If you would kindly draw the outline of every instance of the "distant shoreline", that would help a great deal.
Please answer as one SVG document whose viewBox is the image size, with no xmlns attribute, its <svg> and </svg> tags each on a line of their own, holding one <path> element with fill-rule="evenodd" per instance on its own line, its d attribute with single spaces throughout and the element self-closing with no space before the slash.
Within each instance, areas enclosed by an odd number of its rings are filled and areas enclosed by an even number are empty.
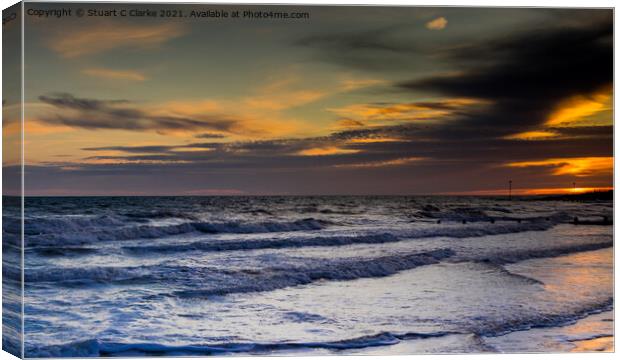
<svg viewBox="0 0 620 360">
<path fill-rule="evenodd" d="M 577 201 L 584 201 L 607 200 L 613 200 L 613 190 L 609 190 L 607 191 L 596 191 L 584 193 L 574 194 L 550 195 L 544 196 L 539 200 L 554 200 Z"/>
<path fill-rule="evenodd" d="M 381 194 L 367 194 L 363 195 L 345 194 L 332 195 L 324 194 L 317 194 L 305 195 L 301 194 L 261 195 L 256 194 L 240 195 L 188 195 L 184 194 L 182 195 L 26 195 L 25 198 L 103 198 L 126 197 L 145 198 L 154 197 L 181 197 L 194 198 L 198 197 L 211 198 L 220 198 L 269 197 L 429 197 L 444 198 L 448 197 L 493 198 L 500 200 L 508 200 L 508 195 L 474 195 L 460 194 L 456 195 L 442 194 L 395 194 L 391 195 Z M 574 194 L 528 195 L 513 195 L 512 200 L 516 201 L 520 200 L 565 201 L 584 201 L 607 200 L 613 200 L 613 190 L 595 191 L 591 192 Z M 20 198 L 20 195 L 3 195 L 3 198 Z"/>
</svg>

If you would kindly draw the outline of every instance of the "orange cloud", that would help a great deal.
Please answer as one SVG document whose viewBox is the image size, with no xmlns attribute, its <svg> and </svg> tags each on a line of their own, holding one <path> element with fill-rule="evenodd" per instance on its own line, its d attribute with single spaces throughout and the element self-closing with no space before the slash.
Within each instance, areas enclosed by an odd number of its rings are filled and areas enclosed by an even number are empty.
<svg viewBox="0 0 620 360">
<path fill-rule="evenodd" d="M 558 137 L 557 133 L 550 131 L 527 131 L 529 132 L 524 132 L 511 135 L 504 137 L 505 139 L 514 140 L 541 140 Z"/>
<path fill-rule="evenodd" d="M 352 143 L 377 143 L 390 142 L 394 142 L 401 141 L 401 139 L 393 138 L 380 138 L 376 137 L 378 138 L 358 138 L 347 140 L 347 142 Z"/>
<path fill-rule="evenodd" d="M 313 89 L 301 88 L 299 85 L 304 83 L 300 77 L 295 74 L 285 74 L 283 79 L 278 79 L 256 90 L 255 94 L 242 100 L 245 106 L 260 110 L 275 111 L 279 111 L 307 104 L 318 100 L 328 95 L 328 91 L 317 89 Z"/>
<path fill-rule="evenodd" d="M 345 118 L 339 120 L 338 123 L 337 127 L 340 128 L 357 128 L 365 126 L 365 125 L 362 121 L 351 119 Z"/>
<path fill-rule="evenodd" d="M 83 69 L 82 72 L 83 74 L 95 77 L 106 79 L 121 80 L 144 81 L 146 80 L 146 76 L 140 72 L 133 70 L 117 70 L 101 68 L 91 68 L 87 69 Z"/>
<path fill-rule="evenodd" d="M 71 131 L 72 128 L 60 125 L 52 125 L 40 122 L 38 118 L 42 113 L 52 108 L 49 106 L 37 103 L 24 103 L 24 110 L 28 117 L 24 119 L 23 127 L 25 135 L 50 134 Z M 21 104 L 14 104 L 16 105 L 5 106 L 3 110 L 3 136 L 13 136 L 21 134 L 22 126 L 20 119 L 21 117 Z"/>
<path fill-rule="evenodd" d="M 247 106 L 254 108 L 274 111 L 278 111 L 310 103 L 318 100 L 324 97 L 327 93 L 316 90 L 297 90 L 299 91 L 294 91 L 278 93 L 264 94 L 251 97 L 245 99 L 244 104 Z"/>
<path fill-rule="evenodd" d="M 50 48 L 65 58 L 73 58 L 88 55 L 96 54 L 120 47 L 145 48 L 157 47 L 171 39 L 184 35 L 186 32 L 185 28 L 176 23 L 171 22 L 154 25 L 133 25 L 115 23 L 114 25 L 101 23 L 96 25 L 88 23 L 88 26 L 80 29 L 66 30 L 51 40 L 49 44 Z"/>
<path fill-rule="evenodd" d="M 297 153 L 298 155 L 307 156 L 323 156 L 336 155 L 347 154 L 358 153 L 360 150 L 349 149 L 345 149 L 333 146 L 326 147 L 319 147 L 302 150 Z"/>
<path fill-rule="evenodd" d="M 527 167 L 553 167 L 552 175 L 571 175 L 579 177 L 589 176 L 604 173 L 613 173 L 613 157 L 583 157 L 581 158 L 563 158 L 532 161 L 515 162 L 506 164 L 506 166 L 522 168 Z"/>
<path fill-rule="evenodd" d="M 426 23 L 426 28 L 430 30 L 443 30 L 447 26 L 448 22 L 446 18 L 444 17 L 439 17 Z"/>
<path fill-rule="evenodd" d="M 190 116 L 197 116 L 201 114 L 226 114 L 234 117 L 237 121 L 237 126 L 232 129 L 233 134 L 238 135 L 238 139 L 280 137 L 307 135 L 308 133 L 325 131 L 325 128 L 297 118 L 293 115 L 283 113 L 290 109 L 308 104 L 330 95 L 330 91 L 316 88 L 306 88 L 306 81 L 295 73 L 289 71 L 278 75 L 277 79 L 255 89 L 250 95 L 237 98 L 198 100 L 172 101 L 157 106 L 157 112 L 163 114 Z"/>
<path fill-rule="evenodd" d="M 236 124 L 229 131 L 225 132 L 228 135 L 232 135 L 231 139 L 242 139 L 250 137 L 253 138 L 263 138 L 277 136 L 286 136 L 293 133 L 299 129 L 299 124 L 289 118 L 281 120 L 277 112 L 268 110 L 265 108 L 257 108 L 249 106 L 239 106 L 239 101 L 234 100 L 196 100 L 170 101 L 157 106 L 153 109 L 154 113 L 164 115 L 191 117 L 195 117 L 207 114 L 214 116 L 218 114 L 226 114 L 235 118 Z M 179 133 L 176 135 L 186 135 L 186 133 Z"/>
<path fill-rule="evenodd" d="M 573 124 L 587 117 L 606 110 L 609 110 L 610 106 L 608 104 L 611 98 L 611 89 L 606 89 L 588 96 L 580 95 L 572 97 L 560 103 L 555 110 L 549 117 L 547 123 L 548 126 L 565 126 Z"/>
<path fill-rule="evenodd" d="M 73 128 L 67 126 L 59 125 L 51 125 L 40 122 L 36 119 L 26 119 L 24 122 L 24 129 L 26 136 L 31 135 L 40 135 L 60 133 L 73 131 Z"/>
<path fill-rule="evenodd" d="M 333 108 L 328 110 L 346 118 L 351 120 L 362 121 L 400 121 L 423 120 L 429 120 L 441 118 L 448 116 L 455 111 L 464 107 L 483 104 L 481 100 L 462 98 L 456 98 L 452 99 L 445 99 L 437 101 L 406 103 L 376 104 L 355 104 L 339 108 Z"/>
<path fill-rule="evenodd" d="M 180 147 L 175 149 L 175 152 L 206 152 L 215 150 L 213 148 L 197 147 Z"/>
</svg>

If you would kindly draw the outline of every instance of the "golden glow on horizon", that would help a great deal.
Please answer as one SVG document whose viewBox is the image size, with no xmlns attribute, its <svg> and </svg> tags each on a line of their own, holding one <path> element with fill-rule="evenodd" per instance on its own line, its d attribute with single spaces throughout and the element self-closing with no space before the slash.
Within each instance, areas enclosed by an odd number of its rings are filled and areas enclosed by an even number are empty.
<svg viewBox="0 0 620 360">
<path fill-rule="evenodd" d="M 558 195 L 577 194 L 598 191 L 606 191 L 613 190 L 613 187 L 580 187 L 578 188 L 543 188 L 521 189 L 512 189 L 512 195 Z M 456 192 L 452 192 L 440 193 L 446 195 L 462 195 L 497 196 L 508 195 L 507 189 L 494 189 L 490 190 L 479 190 Z"/>
<path fill-rule="evenodd" d="M 575 188 L 550 188 L 532 189 L 528 189 L 522 190 L 521 194 L 528 195 L 542 195 L 565 194 L 579 194 L 598 191 L 606 191 L 613 190 L 613 187 L 579 187 Z"/>
<path fill-rule="evenodd" d="M 613 173 L 613 157 L 583 157 L 581 158 L 561 158 L 541 160 L 516 162 L 506 164 L 506 166 L 511 167 L 525 168 L 526 167 L 553 167 L 554 169 L 552 173 L 554 175 L 573 175 L 578 177 L 595 175 L 601 173 Z"/>
</svg>

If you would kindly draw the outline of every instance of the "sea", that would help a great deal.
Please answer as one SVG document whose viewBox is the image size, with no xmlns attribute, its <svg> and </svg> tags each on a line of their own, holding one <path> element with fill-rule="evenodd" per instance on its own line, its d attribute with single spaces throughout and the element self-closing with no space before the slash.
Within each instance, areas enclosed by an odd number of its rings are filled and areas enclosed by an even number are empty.
<svg viewBox="0 0 620 360">
<path fill-rule="evenodd" d="M 531 198 L 455 196 L 270 196 L 180 197 L 26 197 L 24 213 L 24 348 L 26 357 L 170 356 L 380 354 L 613 351 L 613 227 L 601 220 L 613 218 L 613 201 L 560 201 Z M 19 198 L 4 198 L 3 218 L 4 348 L 19 353 L 21 326 L 21 251 Z"/>
</svg>

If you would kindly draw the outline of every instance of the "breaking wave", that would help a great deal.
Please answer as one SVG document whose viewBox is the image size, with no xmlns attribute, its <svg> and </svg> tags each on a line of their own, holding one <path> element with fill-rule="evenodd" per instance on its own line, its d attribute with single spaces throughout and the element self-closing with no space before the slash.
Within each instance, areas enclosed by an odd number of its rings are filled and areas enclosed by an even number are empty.
<svg viewBox="0 0 620 360">
<path fill-rule="evenodd" d="M 28 357 L 78 357 L 133 356 L 138 355 L 149 356 L 214 355 L 230 353 L 267 353 L 275 351 L 301 349 L 318 349 L 339 350 L 356 349 L 379 346 L 395 345 L 402 340 L 424 339 L 435 337 L 441 337 L 456 333 L 446 332 L 424 333 L 406 333 L 402 334 L 387 332 L 382 332 L 377 334 L 350 339 L 328 342 L 290 342 L 268 343 L 237 342 L 196 345 L 181 345 L 176 346 L 153 343 L 122 343 L 106 342 L 95 339 L 65 344 L 27 349 Z"/>
<path fill-rule="evenodd" d="M 554 226 L 554 222 L 525 222 L 520 223 L 472 224 L 466 226 L 456 225 L 396 230 L 374 234 L 370 233 L 351 236 L 337 236 L 297 237 L 261 239 L 225 240 L 208 239 L 184 244 L 144 245 L 138 246 L 123 246 L 123 250 L 139 254 L 196 251 L 211 252 L 309 247 L 316 246 L 340 246 L 358 244 L 379 244 L 396 242 L 409 239 L 440 237 L 463 238 L 547 230 Z M 311 219 L 290 223 L 279 223 L 238 225 L 206 224 L 196 227 L 195 224 L 166 227 L 141 227 L 123 231 L 117 230 L 80 236 L 90 236 L 86 238 L 82 237 L 63 239 L 63 245 L 78 245 L 107 240 L 126 240 L 144 238 L 155 238 L 187 232 L 199 231 L 207 233 L 247 233 L 251 230 L 253 233 L 304 230 L 308 228 L 314 230 L 325 225 L 325 222 Z M 58 246 L 49 238 L 29 239 L 29 246 L 36 245 L 35 251 L 44 256 L 77 255 L 93 253 L 94 249 L 71 246 Z"/>
<path fill-rule="evenodd" d="M 454 335 L 469 335 L 479 339 L 501 336 L 512 332 L 544 327 L 557 327 L 567 325 L 587 316 L 605 311 L 610 311 L 613 307 L 613 298 L 604 302 L 587 307 L 570 314 L 560 314 L 548 315 L 517 321 L 511 321 L 490 326 L 480 329 L 473 329 L 469 332 L 442 331 L 425 333 L 413 332 L 402 333 L 382 332 L 372 335 L 335 341 L 262 343 L 258 342 L 218 342 L 209 344 L 169 345 L 154 343 L 130 343 L 108 342 L 96 339 L 92 339 L 64 344 L 38 347 L 34 346 L 26 349 L 27 357 L 116 357 L 139 356 L 197 356 L 220 355 L 240 353 L 253 354 L 270 354 L 274 352 L 301 349 L 350 350 L 381 346 L 389 346 L 408 340 L 436 338 Z M 483 345 L 485 340 L 480 340 Z"/>
<path fill-rule="evenodd" d="M 543 249 L 535 249 L 500 253 L 496 253 L 491 256 L 484 256 L 471 258 L 467 260 L 473 260 L 491 263 L 498 265 L 508 264 L 530 259 L 538 258 L 555 257 L 573 253 L 589 251 L 612 247 L 613 245 L 613 240 L 593 243 L 573 245 Z"/>
<path fill-rule="evenodd" d="M 383 234 L 354 236 L 308 237 L 288 238 L 284 239 L 242 240 L 216 240 L 202 241 L 185 244 L 179 244 L 148 246 L 126 246 L 122 249 L 136 253 L 161 252 L 165 253 L 172 252 L 178 252 L 198 250 L 207 252 L 245 250 L 267 249 L 290 248 L 316 246 L 338 246 L 354 244 L 376 244 L 400 241 L 400 239 L 393 235 L 388 233 Z"/>
<path fill-rule="evenodd" d="M 486 324 L 478 329 L 471 329 L 481 336 L 492 337 L 500 336 L 517 331 L 522 331 L 537 328 L 542 328 L 564 326 L 575 323 L 578 320 L 594 314 L 613 310 L 613 297 L 602 302 L 591 304 L 575 310 L 569 313 L 545 314 L 541 314 L 532 317 L 494 324 Z"/>
<path fill-rule="evenodd" d="M 269 291 L 287 287 L 307 284 L 320 280 L 351 280 L 372 277 L 382 277 L 419 266 L 433 264 L 455 254 L 451 249 L 440 249 L 428 252 L 388 256 L 366 259 L 355 258 L 332 260 L 314 259 L 304 264 L 275 266 L 259 269 L 225 269 L 209 267 L 196 267 L 168 265 L 125 267 L 60 268 L 48 269 L 41 271 L 27 271 L 25 275 L 27 282 L 53 282 L 57 285 L 85 285 L 98 283 L 147 282 L 165 282 L 182 290 L 173 291 L 172 295 L 182 298 L 196 298 L 241 293 Z"/>
<path fill-rule="evenodd" d="M 325 221 L 311 218 L 287 222 L 273 222 L 251 223 L 232 222 L 220 223 L 198 222 L 190 222 L 173 225 L 156 226 L 150 225 L 129 226 L 106 229 L 99 229 L 88 231 L 88 226 L 80 226 L 81 220 L 71 219 L 45 222 L 34 227 L 29 224 L 25 226 L 28 230 L 26 238 L 27 246 L 47 246 L 59 244 L 68 245 L 86 244 L 101 241 L 109 241 L 157 238 L 194 232 L 209 233 L 213 234 L 220 233 L 238 233 L 242 234 L 251 233 L 285 232 L 296 231 L 319 230 L 325 228 L 329 223 Z M 108 221 L 99 218 L 91 221 Z M 68 227 L 61 230 L 63 222 Z"/>
</svg>

